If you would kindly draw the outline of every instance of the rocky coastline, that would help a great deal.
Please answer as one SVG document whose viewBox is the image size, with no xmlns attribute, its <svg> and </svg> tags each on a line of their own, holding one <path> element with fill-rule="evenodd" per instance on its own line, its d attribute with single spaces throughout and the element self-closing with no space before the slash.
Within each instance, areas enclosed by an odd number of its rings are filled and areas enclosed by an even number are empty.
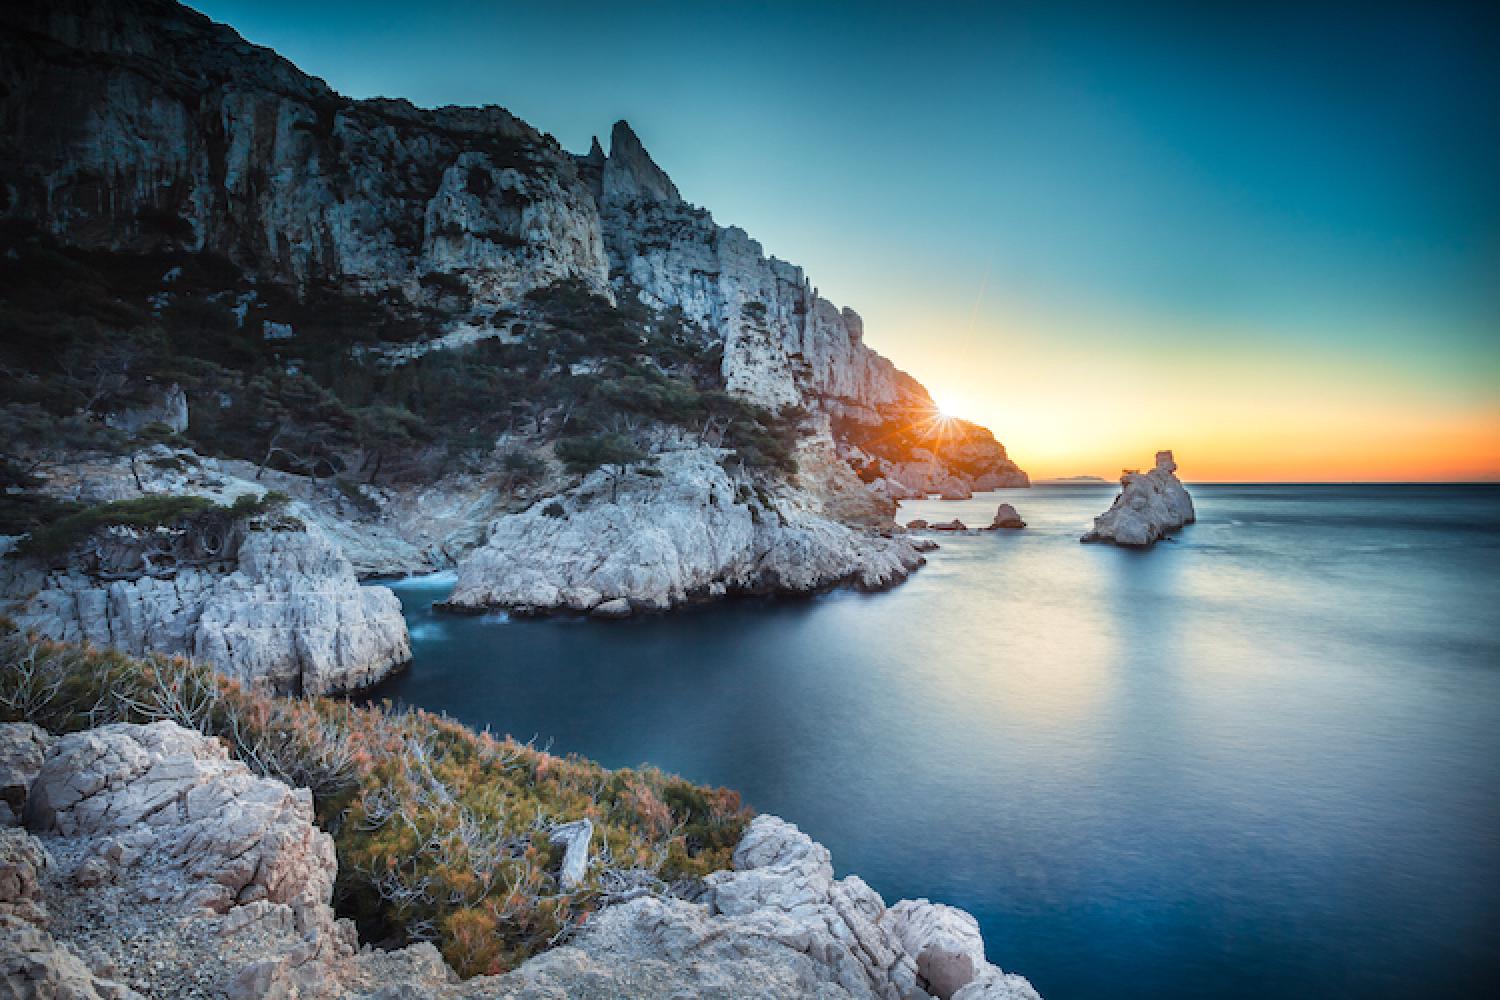
<svg viewBox="0 0 1500 1000">
<path fill-rule="evenodd" d="M 805 274 L 685 200 L 624 121 L 583 156 L 498 107 L 421 109 L 401 100 L 348 100 L 275 54 L 171 0 L 23 0 L 0 9 L 0 115 L 27 141 L 0 146 L 3 355 L 0 359 L 0 616 L 8 646 L 0 753 L 0 984 L 21 996 L 300 998 L 691 996 L 1035 998 L 1028 983 L 989 964 L 973 918 L 925 899 L 887 906 L 858 876 L 835 879 L 828 851 L 785 821 L 756 817 L 712 872 L 710 841 L 743 823 L 736 798 L 656 774 L 612 775 L 412 714 L 362 717 L 382 739 L 352 747 L 350 704 L 319 697 L 371 686 L 410 661 L 410 639 L 398 600 L 369 576 L 453 569 L 452 609 L 584 613 L 605 619 L 737 595 L 894 586 L 920 567 L 932 543 L 906 535 L 892 518 L 903 495 L 960 496 L 1029 482 L 988 429 L 940 416 L 925 388 L 866 345 L 861 317 L 822 298 Z M 397 835 L 342 874 L 334 843 L 356 822 Z M 50 733 L 31 724 L 48 702 L 95 685 Z M 383 937 L 363 939 L 335 904 L 366 918 L 381 909 Z M 438 845 L 463 861 L 436 875 L 417 871 Z M 497 775 L 517 782 L 515 815 L 494 804 Z M 49 658 L 84 671 L 55 685 L 36 673 Z M 474 883 L 503 867 L 533 895 Z M 391 804 L 403 795 L 421 803 L 428 828 Z M 478 900 L 448 925 L 447 900 Z M 335 888 L 356 875 L 352 902 Z"/>
<path fill-rule="evenodd" d="M 216 740 L 168 720 L 147 725 L 118 723 L 57 736 L 26 723 L 0 723 L 0 788 L 6 811 L 0 834 L 0 980 L 15 996 L 65 996 L 88 1000 L 186 997 L 268 998 L 505 998 L 694 996 L 1035 1000 L 1030 983 L 987 962 L 976 922 L 967 913 L 922 899 L 889 906 L 856 875 L 835 880 L 829 852 L 791 824 L 764 814 L 751 821 L 733 852 L 732 865 L 673 895 L 641 889 L 600 910 L 565 942 L 503 974 L 460 979 L 432 944 L 421 942 L 390 950 L 372 949 L 331 905 L 338 866 L 332 839 L 315 825 L 310 792 L 255 774 Z M 557 875 L 564 890 L 580 889 L 602 861 L 590 848 L 591 823 L 585 819 L 553 829 L 568 845 Z"/>
<path fill-rule="evenodd" d="M 86 278 L 90 315 L 118 311 L 161 335 L 132 345 L 126 332 L 5 360 L 17 402 L 0 414 L 18 430 L 1 458 L 18 517 L 0 511 L 0 609 L 48 637 L 87 640 L 128 651 L 192 654 L 277 691 L 343 691 L 375 681 L 404 662 L 407 639 L 390 595 L 354 588 L 356 578 L 456 568 L 460 582 L 447 608 L 582 612 L 608 617 L 742 594 L 806 593 L 844 584 L 873 590 L 900 583 L 923 559 L 892 519 L 897 499 L 934 492 L 953 497 L 1029 481 L 987 429 L 941 416 L 923 387 L 865 344 L 863 319 L 821 297 L 804 272 L 687 201 L 624 121 L 582 156 L 499 108 L 421 110 L 399 100 L 347 100 L 274 53 L 169 0 L 7 5 L 0 111 L 34 140 L 6 150 L 5 253 L 26 283 L 0 291 L 41 329 L 74 328 L 82 303 L 32 290 Z M 59 565 L 26 558 L 25 530 L 73 509 L 194 495 L 219 502 L 282 491 L 301 530 L 256 535 L 237 557 L 120 573 L 100 572 L 85 551 L 125 532 L 138 544 L 180 524 L 106 525 Z M 350 366 L 392 389 L 451 373 L 457 355 L 483 360 L 505 391 L 464 418 L 487 428 L 460 434 L 347 383 Z M 147 360 L 163 339 L 176 353 Z"/>
</svg>

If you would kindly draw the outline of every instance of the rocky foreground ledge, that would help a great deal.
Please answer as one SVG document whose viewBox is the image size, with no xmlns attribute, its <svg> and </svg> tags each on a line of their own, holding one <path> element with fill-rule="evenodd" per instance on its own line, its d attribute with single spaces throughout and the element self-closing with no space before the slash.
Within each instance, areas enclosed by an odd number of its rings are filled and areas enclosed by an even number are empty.
<svg viewBox="0 0 1500 1000">
<path fill-rule="evenodd" d="M 329 906 L 337 867 L 332 839 L 314 825 L 310 793 L 253 774 L 212 738 L 163 720 L 149 725 L 113 724 L 56 738 L 25 722 L 0 725 L 0 797 L 26 827 L 0 827 L 0 991 L 12 996 L 123 1000 L 139 997 L 320 998 L 397 998 L 726 997 L 1036 1000 L 1030 984 L 987 963 L 976 921 L 964 912 L 920 899 L 889 906 L 857 876 L 835 880 L 829 852 L 794 826 L 770 815 L 752 820 L 733 855 L 733 869 L 702 878 L 695 899 L 647 895 L 601 909 L 571 940 L 506 974 L 459 981 L 430 943 L 385 952 L 360 945 L 353 925 Z"/>
</svg>

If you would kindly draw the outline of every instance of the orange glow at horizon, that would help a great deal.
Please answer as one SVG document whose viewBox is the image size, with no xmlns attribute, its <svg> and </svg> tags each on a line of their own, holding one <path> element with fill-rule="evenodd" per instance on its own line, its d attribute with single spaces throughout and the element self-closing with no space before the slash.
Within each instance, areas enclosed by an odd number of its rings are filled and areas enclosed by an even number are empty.
<svg viewBox="0 0 1500 1000">
<path fill-rule="evenodd" d="M 989 335 L 955 339 L 948 350 L 937 349 L 929 336 L 916 364 L 902 365 L 926 386 L 944 414 L 987 426 L 1034 481 L 1090 474 L 1114 481 L 1122 469 L 1148 466 L 1157 449 L 1173 449 L 1185 482 L 1500 481 L 1500 378 L 1486 380 L 1483 367 L 1468 372 L 1383 361 L 1369 352 L 1335 356 L 1298 348 L 1280 356 L 1267 345 L 1252 350 L 1209 339 L 1174 354 L 1132 349 L 1130 334 L 1121 331 L 1107 356 L 1095 345 Z M 898 357 L 908 353 L 893 343 L 887 349 Z"/>
</svg>

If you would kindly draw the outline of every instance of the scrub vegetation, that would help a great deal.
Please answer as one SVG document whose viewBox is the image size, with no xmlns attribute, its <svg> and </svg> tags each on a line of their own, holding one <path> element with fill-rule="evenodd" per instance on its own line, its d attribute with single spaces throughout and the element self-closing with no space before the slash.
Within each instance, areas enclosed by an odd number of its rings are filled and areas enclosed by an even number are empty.
<svg viewBox="0 0 1500 1000">
<path fill-rule="evenodd" d="M 604 902 L 627 893 L 685 891 L 702 875 L 727 866 L 749 816 L 735 792 L 698 786 L 652 768 L 608 770 L 590 761 L 474 731 L 444 717 L 385 704 L 363 706 L 339 699 L 288 699 L 263 695 L 180 658 L 135 658 L 116 652 L 37 640 L 0 620 L 0 721 L 32 721 L 57 734 L 117 721 L 146 722 L 166 718 L 220 738 L 234 755 L 260 774 L 312 790 L 319 824 L 334 836 L 339 862 L 335 907 L 358 922 L 362 938 L 391 946 L 431 939 L 461 975 L 501 972 L 563 939 Z M 581 886 L 565 891 L 557 879 L 562 851 L 548 840 L 552 827 L 586 817 L 595 823 L 587 877 Z"/>
<path fill-rule="evenodd" d="M 147 438 L 313 477 L 350 482 L 427 481 L 453 469 L 490 468 L 497 440 L 508 440 L 507 470 L 533 475 L 556 444 L 563 464 L 575 473 L 618 462 L 622 447 L 649 450 L 653 433 L 667 427 L 731 449 L 744 467 L 789 471 L 804 412 L 769 410 L 731 396 L 722 385 L 720 345 L 679 315 L 653 316 L 628 293 L 617 306 L 574 280 L 533 290 L 515 307 L 481 318 L 495 333 L 465 347 L 420 353 L 414 346 L 458 317 L 475 322 L 463 280 L 452 274 L 427 274 L 411 293 L 393 288 L 374 295 L 314 284 L 299 291 L 250 279 L 234 262 L 212 255 L 172 251 L 128 255 L 61 247 L 45 235 L 13 223 L 0 229 L 0 400 L 0 432 L 12 444 L 0 475 L 0 487 L 25 486 L 51 460 L 80 452 L 123 453 Z M 152 393 L 174 383 L 187 391 L 190 427 L 180 438 L 159 425 L 128 434 L 108 424 L 108 415 L 148 404 Z"/>
</svg>

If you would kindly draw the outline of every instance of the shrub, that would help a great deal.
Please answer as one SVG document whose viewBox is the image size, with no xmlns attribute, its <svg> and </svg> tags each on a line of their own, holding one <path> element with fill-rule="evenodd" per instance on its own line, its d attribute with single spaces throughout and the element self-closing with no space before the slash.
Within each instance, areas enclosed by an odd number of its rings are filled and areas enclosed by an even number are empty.
<svg viewBox="0 0 1500 1000">
<path fill-rule="evenodd" d="M 22 545 L 21 550 L 25 555 L 45 558 L 60 555 L 71 550 L 96 530 L 108 526 L 120 526 L 144 529 L 172 526 L 218 506 L 212 500 L 199 496 L 157 496 L 153 495 L 92 506 L 64 516 L 33 531 Z"/>
<path fill-rule="evenodd" d="M 250 494 L 239 496 L 231 506 L 220 506 L 207 497 L 153 495 L 102 504 L 75 510 L 35 528 L 19 548 L 21 554 L 35 558 L 50 559 L 68 553 L 92 533 L 104 527 L 117 526 L 146 530 L 187 526 L 194 523 L 204 524 L 213 519 L 236 520 L 280 512 L 288 502 L 286 494 L 271 490 L 261 497 Z"/>
<path fill-rule="evenodd" d="M 222 739 L 255 772 L 312 790 L 318 820 L 335 838 L 339 867 L 335 903 L 343 915 L 355 917 L 365 936 L 398 944 L 432 939 L 462 975 L 502 972 L 557 941 L 609 897 L 609 886 L 647 873 L 661 892 L 671 880 L 692 879 L 727 866 L 749 816 L 735 792 L 699 787 L 651 768 L 611 771 L 583 758 L 554 756 L 529 745 L 474 732 L 444 717 L 339 699 L 294 699 L 265 696 L 181 658 L 138 658 L 90 648 L 35 640 L 0 621 L 0 721 L 32 721 L 56 733 L 118 721 L 145 722 L 166 718 Z M 547 836 L 553 825 L 589 817 L 596 827 L 587 881 L 575 890 L 563 891 L 556 876 L 561 854 Z"/>
</svg>

